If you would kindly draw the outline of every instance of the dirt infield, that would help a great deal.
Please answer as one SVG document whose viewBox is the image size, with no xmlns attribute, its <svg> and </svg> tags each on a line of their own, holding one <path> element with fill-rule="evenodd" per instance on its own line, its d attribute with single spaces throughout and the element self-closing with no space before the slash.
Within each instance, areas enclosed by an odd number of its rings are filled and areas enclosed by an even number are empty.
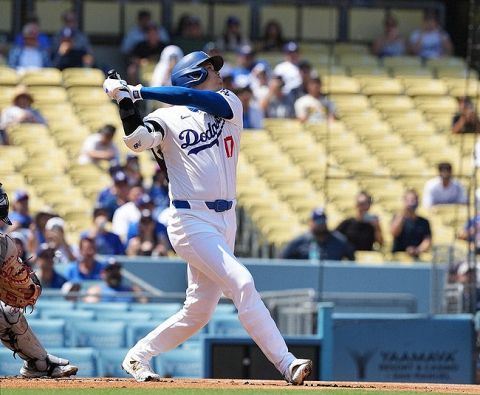
<svg viewBox="0 0 480 395">
<path fill-rule="evenodd" d="M 458 385 L 436 384 L 394 383 L 337 382 L 319 382 L 311 381 L 300 387 L 295 387 L 281 381 L 241 380 L 197 379 L 163 379 L 159 382 L 138 383 L 131 379 L 97 378 L 85 379 L 81 378 L 65 379 L 25 379 L 8 377 L 0 379 L 0 388 L 67 388 L 71 389 L 76 388 L 191 388 L 268 388 L 281 390 L 283 388 L 291 389 L 296 388 L 305 390 L 312 389 L 327 389 L 342 388 L 391 391 L 420 391 L 428 393 L 473 394 L 480 394 L 480 385 Z"/>
</svg>

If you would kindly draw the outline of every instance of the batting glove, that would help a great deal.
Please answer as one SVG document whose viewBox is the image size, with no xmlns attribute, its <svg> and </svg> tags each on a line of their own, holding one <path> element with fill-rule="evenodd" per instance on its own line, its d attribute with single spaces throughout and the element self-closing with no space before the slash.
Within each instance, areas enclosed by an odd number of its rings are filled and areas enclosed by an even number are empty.
<svg viewBox="0 0 480 395">
<path fill-rule="evenodd" d="M 106 92 L 110 99 L 115 100 L 118 104 L 122 99 L 131 97 L 129 89 L 127 85 L 126 81 L 123 80 L 107 78 L 103 84 L 104 91 Z"/>
<path fill-rule="evenodd" d="M 130 92 L 130 96 L 133 102 L 135 102 L 138 100 L 143 100 L 140 90 L 144 87 L 140 84 L 139 84 L 135 86 L 131 85 L 127 85 Z"/>
</svg>

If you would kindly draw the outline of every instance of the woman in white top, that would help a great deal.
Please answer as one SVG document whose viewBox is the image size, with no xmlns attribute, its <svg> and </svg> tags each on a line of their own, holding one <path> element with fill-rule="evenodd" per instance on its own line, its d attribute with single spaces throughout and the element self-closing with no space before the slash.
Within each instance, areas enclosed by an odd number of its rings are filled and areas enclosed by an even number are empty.
<svg viewBox="0 0 480 395">
<path fill-rule="evenodd" d="M 151 83 L 152 86 L 171 86 L 171 71 L 178 61 L 180 59 L 184 56 L 183 51 L 177 46 L 173 45 L 169 45 L 163 49 L 159 61 L 155 67 L 153 73 Z"/>
</svg>

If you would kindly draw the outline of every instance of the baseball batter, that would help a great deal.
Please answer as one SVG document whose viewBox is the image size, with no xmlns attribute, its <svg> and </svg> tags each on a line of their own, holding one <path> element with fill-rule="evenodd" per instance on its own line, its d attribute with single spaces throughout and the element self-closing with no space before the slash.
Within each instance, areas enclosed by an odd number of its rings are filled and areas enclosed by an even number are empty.
<svg viewBox="0 0 480 395">
<path fill-rule="evenodd" d="M 47 377 L 51 378 L 68 377 L 77 373 L 78 369 L 67 360 L 48 354 L 29 326 L 23 313 L 23 309 L 27 306 L 33 306 L 41 293 L 41 286 L 35 275 L 21 260 L 18 256 L 18 252 L 14 241 L 7 235 L 0 233 L 0 341 L 8 348 L 23 359 L 24 363 L 20 370 L 20 374 L 26 378 L 32 378 Z M 8 216 L 9 204 L 7 194 L 2 190 L 0 182 L 0 220 L 11 226 Z"/>
<path fill-rule="evenodd" d="M 138 152 L 150 149 L 161 166 L 166 167 L 169 179 L 169 191 L 172 212 L 168 225 L 168 233 L 174 249 L 188 264 L 188 287 L 183 309 L 168 319 L 136 344 L 127 354 L 121 366 L 138 381 L 158 380 L 159 376 L 152 371 L 149 362 L 154 355 L 176 348 L 208 323 L 222 294 L 232 299 L 237 309 L 241 323 L 267 357 L 291 384 L 302 384 L 313 366 L 310 360 L 296 359 L 288 350 L 284 340 L 255 288 L 252 276 L 233 254 L 236 226 L 235 206 L 236 186 L 236 170 L 240 141 L 240 134 L 243 126 L 241 101 L 232 92 L 222 88 L 223 84 L 219 72 L 224 63 L 221 56 L 209 57 L 206 53 L 198 51 L 187 55 L 179 61 L 172 71 L 172 87 L 128 87 L 124 81 L 110 78 L 105 81 L 104 88 L 109 97 L 117 101 L 126 134 L 124 141 L 131 150 Z M 141 99 L 157 100 L 174 106 L 156 110 L 142 120 L 132 102 Z"/>
</svg>

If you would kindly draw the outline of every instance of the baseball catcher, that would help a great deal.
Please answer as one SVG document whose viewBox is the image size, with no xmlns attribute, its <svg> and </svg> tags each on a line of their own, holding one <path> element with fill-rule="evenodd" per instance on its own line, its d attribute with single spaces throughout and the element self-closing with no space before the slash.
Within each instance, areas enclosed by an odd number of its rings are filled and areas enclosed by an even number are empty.
<svg viewBox="0 0 480 395">
<path fill-rule="evenodd" d="M 29 378 L 48 377 L 53 378 L 66 377 L 76 374 L 78 367 L 69 364 L 67 360 L 48 354 L 29 326 L 24 316 L 24 311 L 27 306 L 33 307 L 41 293 L 41 286 L 38 279 L 28 266 L 18 256 L 18 252 L 15 243 L 8 235 L 0 233 L 0 341 L 15 354 L 19 355 L 24 361 L 20 374 L 24 377 Z M 9 225 L 8 211 L 9 205 L 7 196 L 0 185 L 0 219 Z"/>
</svg>

